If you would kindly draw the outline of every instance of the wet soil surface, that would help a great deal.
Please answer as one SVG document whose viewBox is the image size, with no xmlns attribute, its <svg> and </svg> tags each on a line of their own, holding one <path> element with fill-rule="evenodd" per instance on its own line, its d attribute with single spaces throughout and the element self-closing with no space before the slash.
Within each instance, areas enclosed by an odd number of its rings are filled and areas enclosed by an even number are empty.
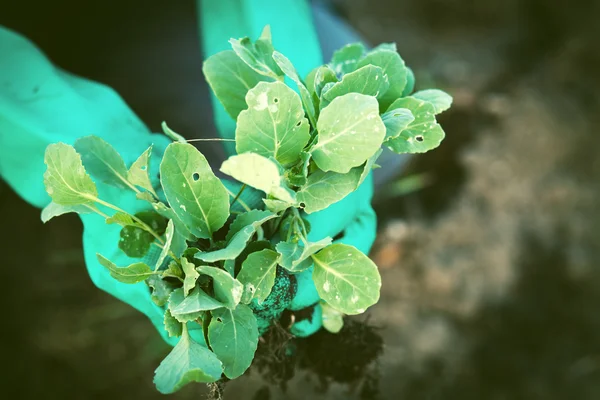
<svg viewBox="0 0 600 400">
<path fill-rule="evenodd" d="M 401 197 L 391 196 L 391 188 L 381 188 L 375 201 L 381 231 L 371 254 L 380 267 L 384 284 L 380 303 L 362 317 L 349 319 L 338 337 L 324 332 L 300 341 L 274 329 L 260 347 L 255 364 L 245 376 L 220 388 L 225 399 L 600 399 L 600 244 L 600 137 L 596 132 L 600 117 L 600 52 L 597 42 L 600 32 L 593 19 L 600 11 L 597 1 L 576 1 L 563 5 L 533 0 L 478 2 L 440 1 L 376 2 L 362 0 L 349 3 L 337 2 L 339 10 L 370 42 L 396 41 L 405 61 L 413 67 L 422 88 L 436 86 L 446 88 L 456 98 L 453 108 L 439 118 L 448 136 L 438 150 L 415 158 L 401 177 L 425 173 L 425 188 Z M 69 215 L 42 226 L 39 211 L 25 204 L 5 185 L 0 183 L 0 213 L 3 219 L 4 288 L 1 292 L 4 309 L 2 389 L 9 398 L 113 399 L 162 398 L 151 385 L 153 370 L 168 350 L 145 317 L 92 286 L 82 262 L 79 219 Z M 201 398 L 210 392 L 200 384 L 186 388 L 172 398 Z"/>
</svg>

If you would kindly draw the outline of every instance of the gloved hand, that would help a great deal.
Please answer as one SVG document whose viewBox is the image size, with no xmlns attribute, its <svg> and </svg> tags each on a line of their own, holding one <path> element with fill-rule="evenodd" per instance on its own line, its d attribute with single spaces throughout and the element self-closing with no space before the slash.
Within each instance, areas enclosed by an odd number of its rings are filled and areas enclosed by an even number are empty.
<svg viewBox="0 0 600 400">
<path fill-rule="evenodd" d="M 42 177 L 46 168 L 44 164 L 44 153 L 47 145 L 60 141 L 71 144 L 79 137 L 92 134 L 100 136 L 112 144 L 123 157 L 127 164 L 131 164 L 150 144 L 154 143 L 154 152 L 158 160 L 169 140 L 162 135 L 153 135 L 115 92 L 106 86 L 71 75 L 53 66 L 43 54 L 29 41 L 15 32 L 0 27 L 0 99 L 0 176 L 23 198 L 31 204 L 41 208 L 49 203 L 50 199 L 45 190 Z M 93 214 L 82 215 L 84 227 L 83 243 L 86 266 L 94 284 L 147 315 L 168 342 L 169 340 L 163 327 L 163 311 L 152 302 L 148 288 L 145 283 L 130 285 L 121 283 L 111 277 L 107 270 L 98 263 L 95 253 L 100 253 L 119 265 L 127 265 L 134 261 L 117 248 L 120 227 L 116 225 L 107 225 L 101 216 Z M 141 201 L 136 200 L 134 195 L 112 187 L 98 183 L 99 196 L 130 212 L 136 212 L 148 206 Z M 158 162 L 153 164 L 157 175 Z"/>
<path fill-rule="evenodd" d="M 305 76 L 314 68 L 323 64 L 321 49 L 308 2 L 295 0 L 223 0 L 219 1 L 197 0 L 201 32 L 201 36 L 204 59 L 220 51 L 229 49 L 229 39 L 247 36 L 253 38 L 259 37 L 264 26 L 270 25 L 275 48 L 289 58 L 297 69 L 300 76 Z M 328 236 L 334 237 L 343 231 L 343 237 L 336 242 L 352 245 L 365 253 L 369 251 L 375 239 L 376 231 L 376 216 L 370 204 L 373 193 L 373 181 L 371 173 L 358 190 L 327 209 L 307 216 L 312 228 L 308 240 L 316 241 Z M 321 328 L 321 308 L 318 303 L 319 297 L 312 279 L 312 267 L 296 276 L 298 284 L 296 294 L 289 306 L 290 310 L 295 311 L 314 306 L 312 317 L 296 323 L 292 326 L 292 333 L 298 336 L 309 336 Z M 212 96 L 215 121 L 221 135 L 226 138 L 234 138 L 235 123 L 216 98 Z M 233 143 L 228 143 L 227 149 L 231 155 L 235 150 Z"/>
<path fill-rule="evenodd" d="M 115 92 L 105 86 L 73 76 L 54 67 L 34 45 L 14 32 L 0 28 L 0 54 L 12 54 L 0 60 L 0 81 L 8 89 L 0 93 L 0 174 L 22 197 L 35 206 L 44 207 L 50 200 L 44 189 L 41 177 L 45 169 L 43 154 L 48 144 L 60 141 L 72 143 L 80 136 L 91 134 L 100 136 L 112 144 L 129 164 L 153 142 L 155 155 L 159 158 L 169 140 L 161 135 L 152 135 Z M 163 327 L 163 311 L 151 301 L 146 284 L 126 285 L 114 280 L 96 260 L 95 254 L 99 252 L 119 265 L 126 265 L 132 261 L 115 246 L 119 238 L 119 227 L 107 225 L 99 215 L 82 215 L 84 226 L 84 250 L 87 267 L 93 282 L 99 287 L 131 305 L 148 316 L 168 343 L 174 344 L 174 338 L 168 338 Z M 326 210 L 307 216 L 313 227 L 308 239 L 315 241 L 326 236 L 334 236 L 343 231 L 345 236 L 339 241 L 354 245 L 364 252 L 368 251 L 375 237 L 375 217 L 370 205 L 372 182 L 369 177 L 358 191 Z M 316 34 L 300 23 L 290 25 L 272 15 L 273 21 L 283 22 L 272 26 L 283 43 L 275 43 L 283 52 L 290 55 L 302 74 L 313 66 L 321 63 Z M 298 288 L 289 309 L 299 310 L 317 303 L 318 297 L 309 270 L 297 276 Z M 99 196 L 133 213 L 148 206 L 118 189 L 98 184 Z M 317 304 L 311 318 L 294 325 L 293 332 L 300 336 L 307 336 L 321 327 L 320 308 Z M 283 1 L 275 11 L 292 11 L 295 21 L 306 21 L 310 26 L 310 16 L 301 17 L 309 11 L 304 3 Z M 224 137 L 231 136 L 234 124 L 219 105 L 215 109 L 217 123 Z M 292 51 L 298 42 L 291 41 L 299 31 L 306 43 L 303 51 Z M 224 41 L 218 40 L 222 47 L 229 37 L 256 36 L 255 32 L 231 32 Z M 267 23 L 259 18 L 254 20 L 256 33 Z M 218 36 L 207 34 L 206 40 L 216 40 Z M 208 23 L 205 27 L 207 33 L 214 32 Z M 312 54 L 320 60 L 311 60 L 306 54 Z M 302 55 L 301 61 L 295 60 Z"/>
</svg>

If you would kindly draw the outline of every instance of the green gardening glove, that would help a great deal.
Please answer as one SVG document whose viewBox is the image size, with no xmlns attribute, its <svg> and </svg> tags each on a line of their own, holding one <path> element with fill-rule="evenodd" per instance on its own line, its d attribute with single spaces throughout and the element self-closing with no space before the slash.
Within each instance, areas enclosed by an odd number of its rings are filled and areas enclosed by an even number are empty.
<svg viewBox="0 0 600 400">
<path fill-rule="evenodd" d="M 63 142 L 71 144 L 79 137 L 93 134 L 101 137 L 113 145 L 129 166 L 149 145 L 154 144 L 154 152 L 158 160 L 169 140 L 161 135 L 153 135 L 115 92 L 109 87 L 74 76 L 53 66 L 49 61 L 31 42 L 14 32 L 0 27 L 0 85 L 4 88 L 0 93 L 0 176 L 22 197 L 31 204 L 41 208 L 50 202 L 43 183 L 45 149 L 50 143 Z M 149 290 L 145 283 L 130 285 L 121 283 L 111 277 L 108 271 L 97 262 L 96 253 L 100 253 L 119 265 L 127 265 L 135 261 L 126 256 L 116 245 L 119 240 L 120 227 L 116 225 L 107 225 L 101 216 L 94 214 L 82 215 L 84 227 L 83 244 L 86 265 L 90 276 L 95 285 L 147 315 L 166 340 L 171 342 L 163 327 L 163 311 L 152 302 Z M 143 202 L 117 188 L 98 184 L 99 196 L 131 212 L 136 212 L 148 207 Z M 154 163 L 155 171 L 152 175 L 157 176 L 158 163 Z"/>
<path fill-rule="evenodd" d="M 200 34 L 205 58 L 223 50 L 229 49 L 228 39 L 245 37 L 258 38 L 264 26 L 270 25 L 275 48 L 291 60 L 301 76 L 305 76 L 315 67 L 323 64 L 321 49 L 308 2 L 297 0 L 222 0 L 218 1 L 198 0 Z M 373 192 L 373 182 L 371 174 L 357 191 L 325 210 L 307 216 L 312 228 L 308 240 L 316 241 L 328 236 L 334 237 L 342 232 L 343 237 L 337 241 L 354 246 L 365 253 L 369 251 L 375 239 L 376 229 L 376 216 L 370 204 Z M 319 297 L 312 279 L 312 268 L 296 275 L 297 287 L 294 298 L 288 305 L 289 310 L 296 311 L 315 305 L 312 317 L 292 325 L 292 333 L 298 336 L 308 336 L 321 328 L 321 309 L 319 303 Z M 226 112 L 213 94 L 212 100 L 216 124 L 222 137 L 234 138 L 235 122 Z M 259 313 L 259 326 L 267 326 L 270 318 L 277 318 L 278 309 L 261 319 Z M 236 150 L 232 143 L 227 148 L 231 155 Z"/>
</svg>

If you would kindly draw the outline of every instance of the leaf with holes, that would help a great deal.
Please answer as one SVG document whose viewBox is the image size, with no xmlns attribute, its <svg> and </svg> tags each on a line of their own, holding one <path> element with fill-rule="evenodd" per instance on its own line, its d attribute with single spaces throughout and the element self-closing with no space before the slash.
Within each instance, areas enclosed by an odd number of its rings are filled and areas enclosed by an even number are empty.
<svg viewBox="0 0 600 400">
<path fill-rule="evenodd" d="M 295 204 L 295 196 L 293 191 L 286 187 L 278 165 L 273 161 L 258 154 L 252 153 L 246 153 L 229 157 L 222 165 L 220 171 L 247 185 L 262 191 L 275 198 L 291 204 Z"/>
<path fill-rule="evenodd" d="M 132 164 L 127 173 L 127 178 L 130 183 L 134 185 L 142 188 L 146 190 L 151 193 L 154 197 L 158 198 L 158 197 L 152 185 L 149 174 L 149 163 L 152 152 L 152 146 L 151 146 Z"/>
<path fill-rule="evenodd" d="M 265 249 L 260 251 L 249 254 L 242 264 L 242 267 L 236 279 L 244 285 L 244 291 L 241 299 L 241 303 L 248 304 L 255 298 L 259 304 L 263 302 L 271 292 L 271 290 L 275 282 L 276 273 L 279 257 L 278 253 L 269 249 Z"/>
<path fill-rule="evenodd" d="M 186 329 L 184 329 L 180 340 L 167 357 L 163 360 L 155 371 L 154 382 L 157 388 L 161 393 L 166 394 L 174 393 L 189 383 L 194 382 L 201 382 L 208 383 L 217 381 L 221 378 L 222 370 L 222 364 L 214 353 L 192 339 Z"/>
<path fill-rule="evenodd" d="M 128 173 L 125 163 L 117 151 L 107 142 L 101 138 L 96 136 L 86 136 L 76 140 L 74 147 L 81 156 L 82 161 L 85 168 L 91 175 L 99 179 L 103 182 L 123 189 L 132 188 L 132 186 L 127 179 Z"/>
<path fill-rule="evenodd" d="M 46 150 L 44 159 L 47 169 L 44 175 L 44 183 L 47 192 L 55 203 L 62 206 L 74 206 L 93 205 L 95 197 L 97 199 L 97 191 L 96 186 L 87 173 L 84 167 L 80 156 L 73 147 L 63 143 L 56 143 L 48 146 Z"/>
<path fill-rule="evenodd" d="M 191 232 L 196 236 L 202 238 L 210 238 L 214 232 L 223 226 L 229 215 L 229 196 L 224 185 L 213 173 L 205 157 L 193 145 L 181 143 L 171 143 L 167 147 L 160 166 L 161 182 L 166 197 L 173 211 Z"/>
<path fill-rule="evenodd" d="M 369 65 L 380 67 L 388 78 L 389 82 L 389 88 L 379 99 L 381 111 L 387 109 L 389 105 L 401 96 L 407 84 L 407 78 L 408 72 L 404 62 L 397 52 L 388 50 L 384 48 L 379 48 L 370 52 L 362 59 L 357 64 L 357 68 L 363 67 Z"/>
<path fill-rule="evenodd" d="M 300 205 L 304 204 L 304 212 L 311 213 L 322 210 L 341 200 L 357 188 L 361 178 L 363 168 L 358 167 L 352 169 L 347 173 L 342 174 L 334 172 L 327 172 L 319 171 L 315 172 L 309 176 L 306 185 L 302 186 L 297 193 L 297 199 Z"/>
<path fill-rule="evenodd" d="M 125 267 L 119 267 L 101 255 L 97 253 L 97 261 L 109 271 L 112 277 L 123 283 L 132 284 L 140 282 L 155 274 L 149 266 L 144 263 L 135 263 Z"/>
<path fill-rule="evenodd" d="M 160 307 L 164 307 L 168 302 L 169 297 L 172 292 L 175 288 L 175 286 L 169 282 L 163 279 L 158 275 L 152 275 L 146 279 L 146 283 L 151 289 L 151 299 L 156 305 Z"/>
<path fill-rule="evenodd" d="M 452 97 L 448 94 L 441 90 L 435 89 L 426 89 L 412 94 L 412 97 L 425 101 L 433 105 L 435 110 L 435 114 L 438 114 L 449 109 L 453 101 Z"/>
<path fill-rule="evenodd" d="M 239 304 L 243 290 L 243 285 L 237 280 L 233 278 L 231 274 L 224 270 L 219 268 L 208 266 L 198 266 L 196 271 L 209 276 L 213 279 L 213 288 L 216 298 L 228 308 L 233 309 Z"/>
<path fill-rule="evenodd" d="M 358 42 L 356 43 L 348 44 L 333 53 L 333 55 L 329 65 L 334 72 L 339 76 L 354 71 L 358 62 L 363 56 L 366 50 L 363 44 Z"/>
<path fill-rule="evenodd" d="M 384 123 L 386 130 L 385 141 L 396 138 L 401 134 L 403 130 L 407 128 L 415 119 L 410 110 L 402 108 L 398 108 L 385 112 L 381 117 Z"/>
<path fill-rule="evenodd" d="M 253 43 L 247 36 L 241 39 L 230 39 L 230 43 L 235 54 L 249 67 L 261 75 L 275 79 L 279 79 L 284 75 L 273 59 L 273 52 L 274 50 L 271 39 L 270 26 L 266 26 L 263 31 L 260 38 Z"/>
<path fill-rule="evenodd" d="M 204 63 L 202 69 L 203 73 L 215 96 L 221 103 L 229 115 L 235 120 L 241 111 L 247 108 L 245 97 L 248 91 L 262 81 L 271 81 L 273 80 L 258 73 L 248 66 L 231 50 L 226 50 L 218 53 L 208 58 Z"/>
<path fill-rule="evenodd" d="M 415 119 L 398 136 L 385 142 L 385 145 L 393 151 L 399 154 L 406 153 L 423 153 L 438 147 L 441 142 L 445 137 L 445 133 L 435 119 L 435 108 L 431 103 L 411 97 L 406 97 L 396 100 L 390 107 L 390 109 L 404 108 L 410 110 Z"/>
<path fill-rule="evenodd" d="M 212 318 L 208 330 L 209 341 L 212 349 L 224 366 L 224 373 L 228 378 L 233 379 L 242 375 L 250 365 L 253 359 L 258 343 L 259 334 L 256 319 L 251 309 L 247 306 L 243 304 L 239 304 L 236 309 L 232 310 L 228 309 L 220 309 L 212 311 Z"/>
<path fill-rule="evenodd" d="M 313 279 L 320 297 L 336 310 L 349 315 L 359 314 L 378 301 L 380 292 L 381 280 L 377 267 L 369 258 L 354 247 L 342 244 L 334 244 L 329 246 L 312 256 L 314 263 Z"/>
<path fill-rule="evenodd" d="M 379 98 L 385 94 L 389 87 L 388 78 L 380 67 L 370 65 L 366 65 L 354 71 L 343 76 L 342 80 L 336 83 L 322 95 L 320 107 L 324 108 L 334 99 L 348 93 L 358 93 Z"/>
<path fill-rule="evenodd" d="M 356 93 L 351 93 L 336 98 L 326 107 L 322 111 L 317 124 L 319 133 L 317 142 L 311 149 L 312 158 L 321 170 L 347 173 L 351 168 L 361 165 L 379 149 L 385 135 L 385 126 L 379 116 L 379 107 L 377 101 L 374 97 Z"/>
<path fill-rule="evenodd" d="M 265 157 L 273 157 L 283 165 L 297 162 L 300 153 L 310 138 L 308 121 L 304 116 L 301 100 L 295 92 L 284 84 L 280 82 L 268 83 L 262 82 L 248 92 L 246 99 L 249 108 L 238 115 L 236 131 L 236 149 L 239 154 L 249 152 L 259 154 Z"/>
</svg>

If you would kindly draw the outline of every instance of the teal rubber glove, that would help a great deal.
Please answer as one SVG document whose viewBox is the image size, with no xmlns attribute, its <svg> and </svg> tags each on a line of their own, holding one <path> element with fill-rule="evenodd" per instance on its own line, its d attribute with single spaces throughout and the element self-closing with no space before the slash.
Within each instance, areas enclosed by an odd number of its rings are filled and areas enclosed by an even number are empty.
<svg viewBox="0 0 600 400">
<path fill-rule="evenodd" d="M 71 75 L 55 67 L 31 42 L 14 32 L 0 27 L 0 85 L 3 89 L 0 93 L 0 176 L 23 198 L 31 204 L 41 208 L 49 203 L 50 199 L 45 190 L 42 178 L 45 170 L 44 153 L 47 145 L 57 142 L 73 143 L 78 137 L 93 134 L 101 137 L 113 145 L 129 165 L 148 147 L 154 142 L 154 151 L 159 157 L 168 141 L 163 135 L 152 135 L 139 119 L 113 90 L 103 85 Z M 120 228 L 114 225 L 107 225 L 101 216 L 90 214 L 81 216 L 84 227 L 83 241 L 85 260 L 90 277 L 95 285 L 147 315 L 165 339 L 170 342 L 163 327 L 163 311 L 152 302 L 149 290 L 145 283 L 129 285 L 118 282 L 96 261 L 96 253 L 100 253 L 119 265 L 127 265 L 133 261 L 117 248 Z M 116 188 L 98 183 L 98 190 L 101 197 L 132 213 L 148 207 L 144 203 Z"/>
<path fill-rule="evenodd" d="M 198 0 L 200 34 L 205 58 L 223 50 L 229 49 L 229 39 L 247 36 L 253 38 L 259 37 L 264 26 L 270 25 L 275 48 L 289 58 L 296 67 L 300 76 L 305 76 L 315 67 L 323 64 L 319 41 L 308 2 L 296 0 L 222 0 L 218 1 Z M 338 242 L 353 245 L 365 253 L 369 251 L 375 239 L 376 229 L 376 216 L 370 204 L 373 192 L 373 182 L 371 174 L 357 191 L 325 210 L 308 216 L 312 229 L 308 239 L 315 241 L 328 236 L 334 237 L 343 232 L 343 236 Z M 294 312 L 315 305 L 312 317 L 292 325 L 292 333 L 298 336 L 309 336 L 321 328 L 321 313 L 318 294 L 312 280 L 312 268 L 296 276 L 298 282 L 296 294 L 288 308 Z M 222 137 L 234 139 L 235 123 L 213 94 L 212 100 L 215 122 Z M 236 150 L 232 142 L 226 148 L 231 155 Z"/>
</svg>

